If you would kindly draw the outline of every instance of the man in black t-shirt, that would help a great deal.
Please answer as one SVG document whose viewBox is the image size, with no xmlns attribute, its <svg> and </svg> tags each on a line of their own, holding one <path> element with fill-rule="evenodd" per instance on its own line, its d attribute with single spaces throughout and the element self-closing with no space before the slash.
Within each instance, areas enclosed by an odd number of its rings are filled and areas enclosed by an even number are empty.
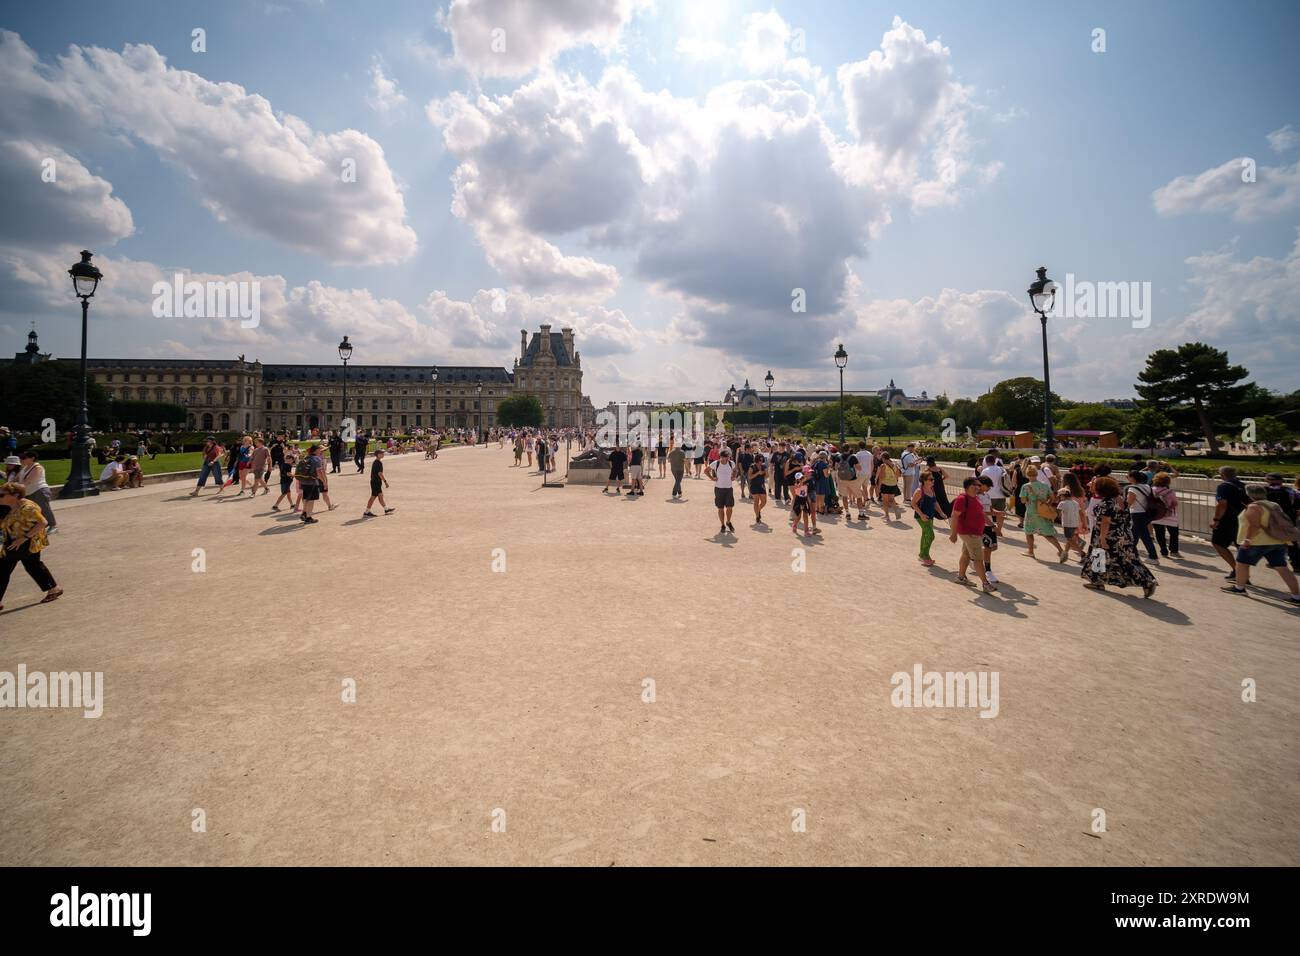
<svg viewBox="0 0 1300 956">
<path fill-rule="evenodd" d="M 749 500 L 749 471 L 755 457 L 750 444 L 745 442 L 737 458 L 739 465 L 741 478 L 740 483 L 742 500 Z"/>
<path fill-rule="evenodd" d="M 608 492 L 610 482 L 614 482 L 616 495 L 621 494 L 621 486 L 624 480 L 624 468 L 628 457 L 621 447 L 617 447 L 609 454 L 610 472 L 603 494 Z"/>
<path fill-rule="evenodd" d="M 1235 580 L 1236 561 L 1230 549 L 1236 544 L 1239 516 L 1249 502 L 1244 485 L 1237 477 L 1235 467 L 1224 466 L 1219 469 L 1220 482 L 1215 491 L 1215 511 L 1210 525 L 1212 530 L 1211 541 L 1217 553 L 1223 558 L 1230 568 L 1229 579 Z"/>
</svg>

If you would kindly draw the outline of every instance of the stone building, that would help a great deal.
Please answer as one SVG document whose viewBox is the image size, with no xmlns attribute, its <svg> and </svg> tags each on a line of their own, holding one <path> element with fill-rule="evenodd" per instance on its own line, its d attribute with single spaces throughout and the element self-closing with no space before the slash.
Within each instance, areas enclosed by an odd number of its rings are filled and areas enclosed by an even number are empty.
<svg viewBox="0 0 1300 956">
<path fill-rule="evenodd" d="M 880 389 L 860 390 L 844 390 L 845 398 L 856 396 L 875 397 L 881 398 L 889 409 L 921 409 L 933 407 L 935 402 L 924 390 L 919 397 L 909 396 L 891 380 L 888 386 Z M 791 407 L 814 406 L 839 401 L 839 390 L 774 390 L 771 394 L 771 402 L 774 407 Z M 725 407 L 732 407 L 734 397 L 736 407 L 743 409 L 767 408 L 768 402 L 766 388 L 756 389 L 746 380 L 743 387 L 739 389 L 733 384 L 724 396 L 721 405 Z"/>
<path fill-rule="evenodd" d="M 525 330 L 513 372 L 501 367 L 374 365 L 348 364 L 346 382 L 347 411 L 358 429 L 403 431 L 416 428 L 488 428 L 495 424 L 498 402 L 516 392 L 536 395 L 542 402 L 548 423 L 560 426 L 594 422 L 594 409 L 581 391 L 581 368 L 572 328 L 553 334 L 545 324 L 529 344 Z M 344 415 L 344 373 L 342 365 L 266 364 L 239 356 L 236 360 L 87 358 L 88 374 L 115 400 L 140 400 L 175 403 L 187 408 L 187 427 L 194 430 L 328 430 L 341 428 Z M 30 332 L 27 351 L 15 354 L 14 363 L 50 360 L 39 351 L 35 330 Z"/>
<path fill-rule="evenodd" d="M 563 328 L 559 333 L 551 332 L 551 325 L 543 324 L 530 340 L 527 330 L 521 330 L 520 356 L 515 361 L 513 373 L 514 391 L 520 394 L 532 394 L 541 401 L 545 425 L 557 427 L 579 426 L 584 422 L 584 408 L 581 388 L 582 374 L 579 354 L 575 349 L 573 328 Z M 594 423 L 594 408 L 590 414 Z"/>
</svg>

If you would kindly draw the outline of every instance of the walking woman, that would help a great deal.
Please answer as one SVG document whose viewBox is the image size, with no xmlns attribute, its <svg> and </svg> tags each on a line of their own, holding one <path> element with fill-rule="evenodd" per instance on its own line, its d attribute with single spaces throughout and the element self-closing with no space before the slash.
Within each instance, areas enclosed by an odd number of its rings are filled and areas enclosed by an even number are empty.
<svg viewBox="0 0 1300 956">
<path fill-rule="evenodd" d="M 1056 510 L 1052 505 L 1053 493 L 1050 485 L 1039 478 L 1039 468 L 1032 464 L 1024 471 L 1028 482 L 1021 487 L 1018 497 L 1023 501 L 1025 508 L 1024 527 L 1027 545 L 1027 557 L 1035 558 L 1035 547 L 1034 536 L 1038 535 L 1049 541 L 1057 553 L 1058 560 L 1062 560 L 1063 549 L 1056 539 L 1055 521 L 1057 514 Z"/>
<path fill-rule="evenodd" d="M 2 602 L 14 569 L 20 562 L 31 578 L 45 594 L 40 603 L 51 603 L 64 593 L 42 561 L 40 553 L 48 544 L 45 518 L 37 504 L 24 498 L 28 489 L 19 482 L 7 482 L 0 486 L 0 505 L 8 509 L 0 524 L 0 547 L 4 548 L 0 556 L 0 602 Z"/>
<path fill-rule="evenodd" d="M 928 456 L 925 460 L 925 467 L 922 473 L 929 473 L 933 479 L 933 493 L 935 497 L 939 513 L 946 518 L 951 512 L 951 503 L 947 496 L 945 487 L 946 473 L 943 468 L 936 464 L 936 459 L 932 456 Z"/>
<path fill-rule="evenodd" d="M 913 494 L 910 504 L 916 516 L 921 533 L 920 546 L 918 560 L 926 567 L 933 566 L 935 562 L 930 558 L 930 549 L 935 537 L 934 522 L 938 509 L 937 499 L 934 492 L 935 480 L 931 471 L 921 472 L 920 484 Z"/>
<path fill-rule="evenodd" d="M 1094 478 L 1093 493 L 1100 501 L 1097 507 L 1090 537 L 1089 556 L 1081 572 L 1085 588 L 1103 592 L 1108 583 L 1121 588 L 1132 586 L 1142 587 L 1145 598 L 1151 597 L 1157 586 L 1154 576 L 1143 564 L 1138 554 L 1133 533 L 1130 514 L 1123 500 L 1118 483 L 1110 475 Z"/>
<path fill-rule="evenodd" d="M 1152 483 L 1154 501 L 1159 503 L 1156 507 L 1157 512 L 1163 504 L 1163 514 L 1151 521 L 1150 526 L 1154 529 L 1155 537 L 1162 557 L 1178 559 L 1180 555 L 1179 550 L 1179 531 L 1178 498 L 1171 485 L 1172 477 L 1169 472 L 1159 472 L 1154 477 Z"/>
<path fill-rule="evenodd" d="M 888 452 L 882 452 L 876 472 L 877 482 L 883 509 L 887 519 L 891 510 L 895 512 L 895 520 L 901 519 L 903 511 L 897 504 L 895 499 L 901 493 L 898 484 L 900 472 L 898 468 L 891 459 Z"/>
<path fill-rule="evenodd" d="M 767 501 L 767 464 L 763 454 L 755 454 L 748 470 L 747 479 L 755 515 L 755 524 L 763 525 L 762 511 Z"/>
<path fill-rule="evenodd" d="M 57 523 L 51 507 L 51 492 L 47 484 L 44 467 L 39 463 L 36 451 L 28 449 L 20 454 L 21 465 L 16 480 L 26 488 L 26 497 L 38 505 L 46 521 L 48 533 L 56 533 Z"/>
</svg>

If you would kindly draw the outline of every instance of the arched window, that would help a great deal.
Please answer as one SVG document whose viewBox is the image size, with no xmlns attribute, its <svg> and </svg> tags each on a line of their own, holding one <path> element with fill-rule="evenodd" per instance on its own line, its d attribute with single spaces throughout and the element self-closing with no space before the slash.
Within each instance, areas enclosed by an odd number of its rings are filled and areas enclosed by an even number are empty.
<svg viewBox="0 0 1300 956">
<path fill-rule="evenodd" d="M 221 418 L 221 430 L 226 431 L 230 430 L 230 416 L 226 413 L 222 413 Z"/>
<path fill-rule="evenodd" d="M 211 413 L 205 413 L 202 418 L 202 427 L 204 431 L 211 431 L 213 428 L 213 417 Z"/>
</svg>

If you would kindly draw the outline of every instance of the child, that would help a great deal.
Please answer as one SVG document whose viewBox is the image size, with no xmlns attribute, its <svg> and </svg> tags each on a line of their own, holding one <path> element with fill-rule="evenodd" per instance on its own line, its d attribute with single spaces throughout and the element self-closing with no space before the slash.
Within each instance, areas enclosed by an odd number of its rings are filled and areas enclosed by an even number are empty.
<svg viewBox="0 0 1300 956">
<path fill-rule="evenodd" d="M 396 510 L 387 506 L 383 491 L 389 483 L 384 473 L 383 462 L 385 455 L 385 450 L 381 447 L 376 450 L 370 473 L 370 497 L 362 517 L 377 517 L 370 509 L 377 498 L 380 503 L 386 516 Z"/>
<path fill-rule="evenodd" d="M 1070 471 L 1062 474 L 1063 488 L 1056 494 L 1054 502 L 1058 510 L 1062 524 L 1065 541 L 1064 547 L 1058 561 L 1062 564 L 1067 562 L 1072 548 L 1078 551 L 1082 563 L 1086 561 L 1083 534 L 1086 530 L 1086 517 L 1084 513 L 1084 494 L 1078 476 Z"/>
<path fill-rule="evenodd" d="M 793 491 L 792 521 L 791 530 L 798 535 L 798 525 L 801 514 L 803 519 L 805 536 L 810 535 L 810 516 L 812 509 L 812 504 L 809 494 L 809 484 L 812 474 L 811 466 L 795 471 L 792 476 Z"/>
<path fill-rule="evenodd" d="M 984 508 L 985 520 L 985 526 L 982 536 L 982 556 L 988 581 L 994 585 L 998 584 L 999 580 L 993 571 L 991 564 L 992 553 L 998 549 L 999 528 L 997 523 L 1000 518 L 1001 512 L 995 513 L 992 509 L 991 499 L 992 487 L 992 478 L 982 476 L 979 480 L 981 489 L 978 497 Z"/>
<path fill-rule="evenodd" d="M 298 513 L 301 495 L 296 502 L 293 495 L 294 474 L 299 458 L 299 452 L 296 444 L 290 443 L 285 446 L 282 462 L 280 469 L 280 487 L 281 493 L 270 510 L 278 512 L 280 503 L 288 497 L 293 513 Z"/>
</svg>

